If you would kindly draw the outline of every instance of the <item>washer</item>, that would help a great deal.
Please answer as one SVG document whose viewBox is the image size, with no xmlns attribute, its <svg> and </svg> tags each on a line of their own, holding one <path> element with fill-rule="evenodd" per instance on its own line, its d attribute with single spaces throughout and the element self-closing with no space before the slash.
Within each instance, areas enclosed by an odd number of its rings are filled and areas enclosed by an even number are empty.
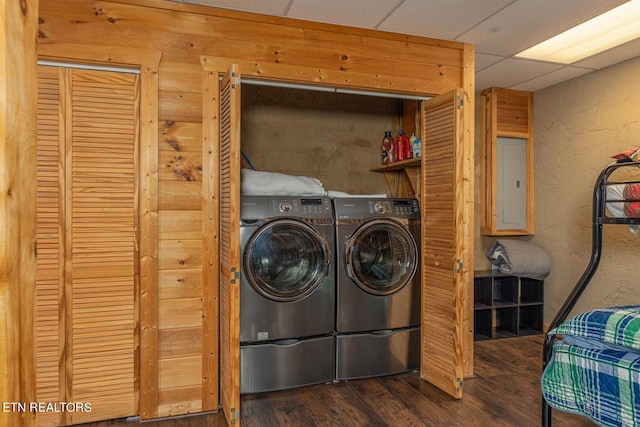
<svg viewBox="0 0 640 427">
<path fill-rule="evenodd" d="M 335 198 L 333 203 L 336 221 L 337 268 L 336 351 L 336 379 L 340 380 L 378 376 L 408 371 L 418 368 L 420 352 L 420 232 L 420 212 L 417 199 L 406 199 Z"/>
<path fill-rule="evenodd" d="M 240 335 L 241 393 L 256 393 L 304 386 L 333 380 L 335 367 L 335 340 L 333 334 L 335 315 L 335 268 L 333 260 L 334 238 L 334 222 L 331 200 L 324 197 L 298 197 L 242 196 L 240 218 L 240 236 L 242 263 L 240 287 Z"/>
</svg>

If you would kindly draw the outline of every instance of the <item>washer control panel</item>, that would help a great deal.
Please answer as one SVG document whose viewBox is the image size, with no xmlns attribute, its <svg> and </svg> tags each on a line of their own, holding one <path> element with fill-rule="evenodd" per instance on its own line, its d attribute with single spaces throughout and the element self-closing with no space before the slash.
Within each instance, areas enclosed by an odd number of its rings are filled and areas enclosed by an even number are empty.
<svg viewBox="0 0 640 427">
<path fill-rule="evenodd" d="M 272 198 L 270 206 L 270 210 L 274 213 L 285 214 L 296 214 L 304 216 L 312 216 L 321 215 L 323 216 L 332 212 L 330 199 L 322 197 L 323 198 L 316 198 L 311 197 L 307 198 L 300 198 L 284 199 Z"/>
</svg>

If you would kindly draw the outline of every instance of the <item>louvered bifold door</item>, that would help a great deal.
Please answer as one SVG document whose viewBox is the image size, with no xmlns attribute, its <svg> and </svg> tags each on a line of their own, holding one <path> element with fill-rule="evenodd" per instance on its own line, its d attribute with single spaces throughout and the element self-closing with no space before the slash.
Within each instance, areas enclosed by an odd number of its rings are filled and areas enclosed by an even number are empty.
<svg viewBox="0 0 640 427">
<path fill-rule="evenodd" d="M 240 202 L 240 95 L 239 77 L 234 66 L 222 79 L 220 91 L 220 264 L 220 393 L 221 402 L 228 424 L 240 425 L 240 393 L 239 389 L 240 363 L 239 321 L 240 315 L 240 245 L 239 232 L 240 218 L 239 214 Z"/>
<path fill-rule="evenodd" d="M 51 423 L 74 424 L 137 415 L 137 320 L 138 314 L 137 183 L 139 78 L 137 74 L 45 67 L 39 67 L 38 162 L 38 233 L 37 312 L 37 400 L 44 402 L 65 402 L 70 405 L 57 413 L 62 418 Z M 58 107 L 54 106 L 54 81 L 57 72 L 60 77 Z M 39 423 L 49 422 L 44 415 L 38 415 Z M 56 113 L 59 118 L 56 130 L 54 126 Z"/>
<path fill-rule="evenodd" d="M 37 189 L 36 202 L 37 224 L 36 293 L 36 398 L 38 402 L 57 402 L 64 401 L 64 377 L 60 365 L 63 356 L 64 342 L 64 308 L 63 304 L 64 290 L 64 242 L 63 238 L 64 226 L 64 189 L 61 185 L 64 181 L 63 170 L 60 166 L 64 155 L 60 141 L 64 139 L 64 125 L 61 121 L 61 71 L 56 67 L 38 67 L 37 134 Z M 63 424 L 63 413 L 51 411 L 37 413 L 37 424 L 41 426 L 54 426 Z"/>
<path fill-rule="evenodd" d="M 455 397 L 462 397 L 463 361 L 464 285 L 461 267 L 464 260 L 464 192 L 465 166 L 462 133 L 462 101 L 461 91 L 454 91 L 424 102 L 422 107 L 423 119 L 423 136 L 422 167 L 423 173 L 421 214 L 423 223 L 422 248 L 422 307 L 423 315 L 421 328 L 422 338 L 421 377 Z"/>
</svg>

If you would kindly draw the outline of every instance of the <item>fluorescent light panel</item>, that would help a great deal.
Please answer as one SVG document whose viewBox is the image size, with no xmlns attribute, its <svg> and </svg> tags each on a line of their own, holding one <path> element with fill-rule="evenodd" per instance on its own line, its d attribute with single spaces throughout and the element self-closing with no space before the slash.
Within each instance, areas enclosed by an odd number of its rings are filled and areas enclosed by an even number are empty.
<svg viewBox="0 0 640 427">
<path fill-rule="evenodd" d="M 519 57 L 569 64 L 640 37 L 640 0 L 632 0 L 532 47 L 523 51 L 515 56 Z"/>
</svg>

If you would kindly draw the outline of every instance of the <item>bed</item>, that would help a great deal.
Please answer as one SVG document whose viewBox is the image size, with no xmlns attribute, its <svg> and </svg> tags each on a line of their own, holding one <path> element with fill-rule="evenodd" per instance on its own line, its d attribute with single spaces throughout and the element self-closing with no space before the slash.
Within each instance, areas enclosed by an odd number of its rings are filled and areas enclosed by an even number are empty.
<svg viewBox="0 0 640 427">
<path fill-rule="evenodd" d="M 599 264 L 602 248 L 602 232 L 604 224 L 626 224 L 635 233 L 640 222 L 640 162 L 625 156 L 602 170 L 596 182 L 593 194 L 592 248 L 590 261 L 585 271 L 553 320 L 545 337 L 543 349 L 542 400 L 542 426 L 552 426 L 552 409 L 580 414 L 603 426 L 640 426 L 640 304 L 601 308 L 567 318 L 592 278 Z"/>
</svg>

